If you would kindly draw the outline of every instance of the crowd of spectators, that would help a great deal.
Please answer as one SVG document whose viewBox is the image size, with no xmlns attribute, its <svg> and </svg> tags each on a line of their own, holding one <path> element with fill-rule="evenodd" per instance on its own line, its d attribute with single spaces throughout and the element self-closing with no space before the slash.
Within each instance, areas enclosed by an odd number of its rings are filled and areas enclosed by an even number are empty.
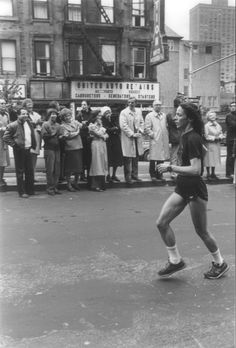
<svg viewBox="0 0 236 348">
<path fill-rule="evenodd" d="M 18 193 L 20 197 L 25 198 L 35 194 L 35 171 L 37 164 L 37 158 L 42 147 L 44 152 L 47 187 L 47 194 L 52 195 L 60 194 L 59 183 L 65 180 L 68 191 L 75 192 L 80 190 L 79 183 L 86 180 L 88 189 L 98 192 L 106 190 L 106 183 L 121 181 L 117 176 L 117 168 L 123 166 L 125 182 L 130 185 L 141 180 L 138 174 L 138 161 L 143 152 L 143 135 L 149 138 L 149 172 L 151 180 L 155 182 L 164 180 L 161 173 L 157 170 L 159 164 L 168 161 L 172 164 L 180 165 L 181 137 L 175 123 L 175 110 L 184 100 L 182 95 L 178 95 L 174 101 L 173 113 L 166 115 L 161 110 L 161 100 L 154 100 L 152 109 L 144 119 L 141 110 L 137 108 L 135 98 L 128 98 L 127 107 L 123 109 L 118 117 L 114 117 L 110 107 L 106 106 L 92 110 L 86 101 L 82 101 L 81 106 L 75 115 L 67 108 L 59 105 L 57 101 L 49 102 L 46 117 L 42 118 L 34 109 L 33 101 L 29 98 L 8 107 L 4 99 L 0 98 L 0 189 L 5 188 L 7 184 L 4 178 L 5 169 L 10 163 L 8 145 L 13 148 Z M 205 125 L 205 138 L 206 154 L 204 160 L 207 180 L 218 180 L 215 169 L 220 162 L 220 142 L 223 137 L 222 129 L 216 118 L 216 113 L 210 110 L 207 114 L 207 121 Z M 226 116 L 227 138 L 226 176 L 232 178 L 234 171 L 236 120 L 236 112 L 235 101 L 230 104 L 230 114 Z M 171 179 L 176 180 L 173 174 Z"/>
</svg>

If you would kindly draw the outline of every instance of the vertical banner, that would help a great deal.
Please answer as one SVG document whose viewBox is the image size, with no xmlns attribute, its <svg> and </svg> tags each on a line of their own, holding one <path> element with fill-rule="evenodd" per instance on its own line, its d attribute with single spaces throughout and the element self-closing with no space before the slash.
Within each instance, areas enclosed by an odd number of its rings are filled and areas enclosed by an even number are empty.
<svg viewBox="0 0 236 348">
<path fill-rule="evenodd" d="M 166 60 L 165 55 L 164 47 L 162 39 L 162 30 L 160 30 L 164 28 L 164 13 L 163 8 L 164 10 L 164 5 L 163 0 L 154 0 L 154 30 L 152 44 L 151 51 L 150 64 L 152 65 L 156 65 L 161 63 L 165 61 Z M 161 7 L 162 4 L 162 9 Z"/>
</svg>

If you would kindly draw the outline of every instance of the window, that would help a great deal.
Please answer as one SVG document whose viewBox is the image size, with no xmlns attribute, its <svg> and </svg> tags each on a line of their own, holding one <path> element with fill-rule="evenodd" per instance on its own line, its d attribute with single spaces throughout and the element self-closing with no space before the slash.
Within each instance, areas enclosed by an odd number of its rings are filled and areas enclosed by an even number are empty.
<svg viewBox="0 0 236 348">
<path fill-rule="evenodd" d="M 45 76 L 50 76 L 51 74 L 50 52 L 50 43 L 46 42 L 35 42 L 35 71 L 36 75 Z"/>
<path fill-rule="evenodd" d="M 2 74 L 7 73 L 16 73 L 16 45 L 14 41 L 1 41 L 0 44 L 0 49 L 1 65 L 1 69 L 0 69 Z"/>
<path fill-rule="evenodd" d="M 70 21 L 81 22 L 82 18 L 81 11 L 81 0 L 68 0 L 68 20 Z"/>
<path fill-rule="evenodd" d="M 145 78 L 146 76 L 146 50 L 147 49 L 138 47 L 139 48 L 133 48 L 133 78 Z"/>
<path fill-rule="evenodd" d="M 168 40 L 168 43 L 169 51 L 174 51 L 175 49 L 174 40 Z"/>
<path fill-rule="evenodd" d="M 33 18 L 36 19 L 48 19 L 48 1 L 46 0 L 33 0 Z"/>
<path fill-rule="evenodd" d="M 145 26 L 145 14 L 144 7 L 145 9 L 144 0 L 132 0 L 132 25 L 140 27 L 141 26 Z"/>
<path fill-rule="evenodd" d="M 101 0 L 101 5 L 103 8 L 111 23 L 114 23 L 114 4 L 113 0 Z M 106 23 L 106 20 L 102 14 L 101 15 L 101 23 Z"/>
<path fill-rule="evenodd" d="M 116 73 L 116 49 L 115 45 L 102 45 L 102 57 L 103 59 L 106 63 L 108 67 L 112 74 L 113 75 L 117 74 Z"/>
<path fill-rule="evenodd" d="M 212 97 L 210 96 L 208 96 L 208 106 L 212 106 Z"/>
<path fill-rule="evenodd" d="M 190 69 L 186 68 L 184 70 L 184 79 L 188 79 L 189 77 L 189 70 Z"/>
<path fill-rule="evenodd" d="M 205 49 L 205 53 L 208 54 L 212 54 L 212 46 L 206 46 Z"/>
<path fill-rule="evenodd" d="M 184 86 L 184 95 L 187 96 L 189 95 L 189 87 L 188 86 Z"/>
<path fill-rule="evenodd" d="M 68 51 L 69 61 L 68 72 L 70 76 L 73 75 L 82 75 L 83 73 L 83 50 L 82 45 L 75 43 L 69 43 L 69 53 Z"/>
<path fill-rule="evenodd" d="M 7 16 L 12 17 L 13 15 L 13 0 L 0 0 L 0 4 L 1 10 L 0 16 Z"/>
</svg>

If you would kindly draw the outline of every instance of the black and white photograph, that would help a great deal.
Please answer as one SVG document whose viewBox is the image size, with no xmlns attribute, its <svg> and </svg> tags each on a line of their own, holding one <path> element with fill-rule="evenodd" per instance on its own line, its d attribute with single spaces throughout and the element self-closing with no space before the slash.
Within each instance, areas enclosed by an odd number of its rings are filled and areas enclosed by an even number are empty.
<svg viewBox="0 0 236 348">
<path fill-rule="evenodd" d="M 0 348 L 232 348 L 236 346 L 235 323 L 235 199 L 236 177 L 236 79 L 235 0 L 0 0 Z"/>
</svg>

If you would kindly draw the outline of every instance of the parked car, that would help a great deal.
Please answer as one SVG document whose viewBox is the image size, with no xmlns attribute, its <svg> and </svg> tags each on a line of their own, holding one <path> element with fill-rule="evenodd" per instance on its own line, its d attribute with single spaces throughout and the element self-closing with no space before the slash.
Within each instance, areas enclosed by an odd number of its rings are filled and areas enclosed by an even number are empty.
<svg viewBox="0 0 236 348">
<path fill-rule="evenodd" d="M 139 160 L 142 161 L 149 161 L 149 146 L 150 146 L 148 137 L 146 136 L 144 136 L 143 143 L 144 152 L 142 156 L 140 156 Z"/>
</svg>

